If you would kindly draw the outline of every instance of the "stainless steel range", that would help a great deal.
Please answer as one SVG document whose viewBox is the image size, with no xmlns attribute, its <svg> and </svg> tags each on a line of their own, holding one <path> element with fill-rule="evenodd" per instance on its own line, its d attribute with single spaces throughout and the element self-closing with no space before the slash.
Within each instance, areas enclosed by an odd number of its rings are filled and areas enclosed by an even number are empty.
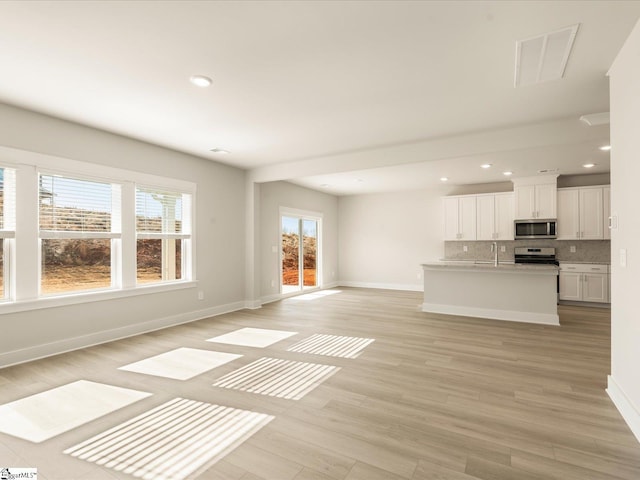
<svg viewBox="0 0 640 480">
<path fill-rule="evenodd" d="M 514 252 L 514 262 L 517 264 L 546 264 L 559 265 L 559 263 L 556 259 L 555 252 L 555 248 L 551 247 L 515 247 Z"/>
</svg>

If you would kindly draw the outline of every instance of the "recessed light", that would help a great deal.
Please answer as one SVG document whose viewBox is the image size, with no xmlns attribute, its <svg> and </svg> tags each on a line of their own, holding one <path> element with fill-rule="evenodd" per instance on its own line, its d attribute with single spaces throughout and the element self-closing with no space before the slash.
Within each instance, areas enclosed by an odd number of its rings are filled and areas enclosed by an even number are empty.
<svg viewBox="0 0 640 480">
<path fill-rule="evenodd" d="M 190 77 L 190 82 L 194 85 L 203 88 L 210 86 L 212 82 L 211 78 L 201 75 L 194 75 Z"/>
<path fill-rule="evenodd" d="M 511 171 L 506 171 L 502 173 L 504 174 L 502 175 L 509 176 L 510 176 L 514 173 Z"/>
<path fill-rule="evenodd" d="M 481 168 L 486 169 L 490 168 L 493 165 L 488 163 L 487 164 L 483 164 L 482 163 Z"/>
<path fill-rule="evenodd" d="M 611 145 L 607 145 L 599 147 L 600 150 L 603 151 L 610 151 L 611 149 Z"/>
<path fill-rule="evenodd" d="M 357 183 L 362 183 L 365 181 L 361 178 L 356 178 L 355 181 Z"/>
<path fill-rule="evenodd" d="M 588 163 L 586 164 L 581 165 L 585 168 L 591 168 L 597 165 L 594 163 Z"/>
<path fill-rule="evenodd" d="M 448 177 L 442 177 L 441 176 L 440 181 L 444 182 L 448 181 Z"/>
<path fill-rule="evenodd" d="M 210 149 L 210 152 L 220 154 L 229 154 L 230 152 L 226 150 L 218 148 L 217 148 Z"/>
<path fill-rule="evenodd" d="M 325 188 L 329 187 L 329 184 L 324 183 L 320 185 L 320 187 Z"/>
</svg>

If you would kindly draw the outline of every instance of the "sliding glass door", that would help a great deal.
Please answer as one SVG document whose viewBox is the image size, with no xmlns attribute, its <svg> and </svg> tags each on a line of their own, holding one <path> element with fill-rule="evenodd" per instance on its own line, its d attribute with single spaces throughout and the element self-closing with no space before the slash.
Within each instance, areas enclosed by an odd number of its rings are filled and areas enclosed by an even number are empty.
<svg viewBox="0 0 640 480">
<path fill-rule="evenodd" d="M 313 288 L 318 286 L 318 275 L 319 255 L 318 241 L 319 235 L 319 219 L 289 214 L 282 214 L 281 219 L 281 293 L 290 293 L 302 290 L 306 288 Z"/>
</svg>

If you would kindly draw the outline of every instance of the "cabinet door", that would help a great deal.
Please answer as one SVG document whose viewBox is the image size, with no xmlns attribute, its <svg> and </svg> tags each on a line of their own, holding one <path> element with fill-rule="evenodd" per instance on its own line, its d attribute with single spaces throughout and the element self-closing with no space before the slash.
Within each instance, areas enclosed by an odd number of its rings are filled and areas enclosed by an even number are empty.
<svg viewBox="0 0 640 480">
<path fill-rule="evenodd" d="M 501 240 L 514 240 L 514 193 L 506 193 L 504 194 L 495 194 L 495 223 L 496 239 Z"/>
<path fill-rule="evenodd" d="M 495 239 L 496 228 L 495 227 L 495 195 L 481 195 L 476 198 L 476 222 L 477 240 L 491 240 Z"/>
<path fill-rule="evenodd" d="M 460 231 L 459 224 L 459 197 L 444 197 L 443 202 L 444 240 L 458 240 Z"/>
<path fill-rule="evenodd" d="M 546 219 L 555 219 L 557 216 L 556 200 L 557 194 L 557 186 L 554 184 L 543 184 L 539 185 L 535 185 L 535 218 Z"/>
<path fill-rule="evenodd" d="M 610 187 L 604 187 L 603 190 L 603 239 L 611 239 L 611 232 L 610 228 L 609 219 L 611 215 L 610 196 Z"/>
<path fill-rule="evenodd" d="M 601 273 L 583 273 L 583 291 L 582 300 L 590 302 L 607 303 L 608 301 L 608 275 Z"/>
<path fill-rule="evenodd" d="M 522 185 L 514 187 L 515 201 L 515 219 L 530 219 L 534 218 L 535 192 L 535 185 Z"/>
<path fill-rule="evenodd" d="M 586 240 L 603 239 L 603 228 L 604 224 L 603 217 L 603 193 L 602 188 L 586 188 L 579 190 L 580 198 L 580 238 Z"/>
<path fill-rule="evenodd" d="M 470 197 L 459 197 L 459 217 L 460 239 L 467 240 L 476 240 L 476 199 L 475 195 Z"/>
<path fill-rule="evenodd" d="M 579 199 L 579 190 L 569 190 L 559 189 L 557 193 L 557 240 L 572 239 L 578 239 L 580 230 Z"/>
<path fill-rule="evenodd" d="M 561 300 L 582 301 L 582 289 L 583 285 L 582 278 L 582 273 L 559 271 L 559 297 Z"/>
</svg>

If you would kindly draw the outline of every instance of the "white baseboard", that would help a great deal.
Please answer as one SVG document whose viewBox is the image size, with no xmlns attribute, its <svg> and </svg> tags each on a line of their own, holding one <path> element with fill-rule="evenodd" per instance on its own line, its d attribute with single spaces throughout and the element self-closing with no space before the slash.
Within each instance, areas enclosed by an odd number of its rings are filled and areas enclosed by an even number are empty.
<svg viewBox="0 0 640 480">
<path fill-rule="evenodd" d="M 369 282 L 347 281 L 339 281 L 336 286 L 353 287 L 358 288 L 381 289 L 392 290 L 413 291 L 417 291 L 421 292 L 424 291 L 424 284 L 397 284 L 381 283 Z"/>
<path fill-rule="evenodd" d="M 249 309 L 257 309 L 261 308 L 262 304 L 265 303 L 260 300 L 246 300 L 244 303 L 244 308 Z"/>
<path fill-rule="evenodd" d="M 0 368 L 35 360 L 71 351 L 141 334 L 222 314 L 240 310 L 245 308 L 245 302 L 241 301 L 210 308 L 174 315 L 136 324 L 66 339 L 2 353 L 0 355 Z"/>
<path fill-rule="evenodd" d="M 541 324 L 559 326 L 559 316 L 555 314 L 525 312 L 508 310 L 489 309 L 483 308 L 423 303 L 420 309 L 424 312 L 453 315 L 475 317 L 511 321 Z"/>
<path fill-rule="evenodd" d="M 640 442 L 640 412 L 629 399 L 612 376 L 608 376 L 608 387 L 606 391 L 627 424 L 638 441 Z"/>
<path fill-rule="evenodd" d="M 283 295 L 278 293 L 279 294 L 274 294 L 261 297 L 261 301 L 262 305 L 274 302 L 282 299 L 285 298 Z"/>
</svg>

